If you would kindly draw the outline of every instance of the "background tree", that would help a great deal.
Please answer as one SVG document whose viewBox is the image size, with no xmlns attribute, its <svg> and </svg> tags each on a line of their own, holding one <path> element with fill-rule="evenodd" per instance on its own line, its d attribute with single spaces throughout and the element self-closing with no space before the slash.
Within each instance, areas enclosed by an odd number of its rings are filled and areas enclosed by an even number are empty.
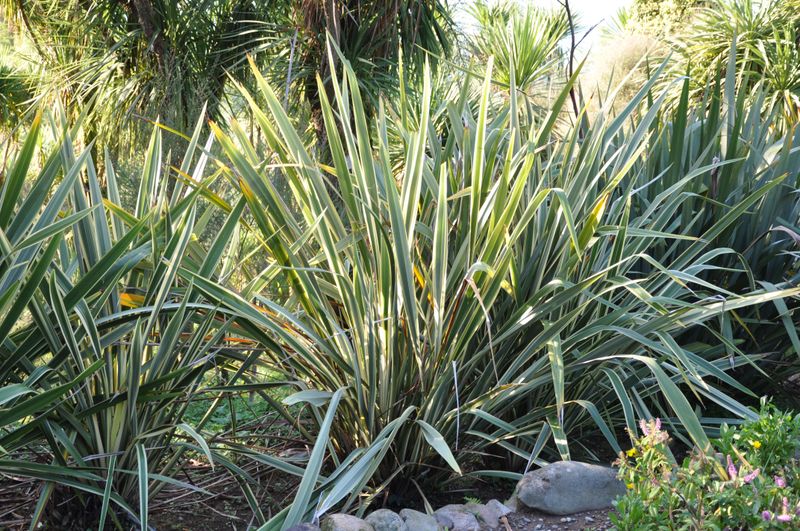
<svg viewBox="0 0 800 531">
<path fill-rule="evenodd" d="M 45 97 L 57 96 L 74 108 L 91 106 L 93 116 L 90 134 L 98 134 L 109 140 L 120 140 L 119 127 L 131 125 L 131 117 L 139 113 L 153 119 L 159 116 L 166 124 L 185 131 L 196 119 L 206 100 L 212 115 L 219 113 L 224 97 L 224 88 L 229 74 L 239 78 L 244 71 L 244 51 L 258 53 L 267 50 L 279 34 L 279 23 L 287 12 L 285 3 L 274 0 L 204 0 L 196 2 L 180 0 L 58 0 L 54 2 L 37 0 L 18 2 L 7 0 L 4 8 L 32 40 L 37 58 L 48 72 L 41 90 Z M 273 23 L 269 25 L 258 23 L 269 18 Z"/>
<path fill-rule="evenodd" d="M 77 109 L 93 103 L 92 134 L 119 141 L 120 125 L 130 125 L 134 115 L 156 118 L 183 132 L 191 127 L 206 101 L 211 117 L 219 117 L 226 107 L 226 82 L 231 79 L 247 83 L 246 53 L 253 55 L 259 66 L 272 80 L 287 86 L 287 94 L 308 101 L 319 132 L 320 116 L 315 77 L 317 71 L 326 79 L 328 68 L 325 41 L 327 33 L 357 70 L 367 92 L 375 98 L 380 91 L 397 86 L 396 67 L 400 48 L 419 65 L 423 50 L 442 55 L 448 49 L 450 25 L 445 2 L 439 0 L 413 1 L 403 0 L 386 1 L 316 0 L 88 0 L 26 1 L 2 0 L 6 11 L 32 39 L 38 60 L 46 66 L 49 74 L 43 93 L 63 99 Z M 289 84 L 300 89 L 289 92 Z"/>
<path fill-rule="evenodd" d="M 738 87 L 765 100 L 764 113 L 777 113 L 776 128 L 795 125 L 800 117 L 800 48 L 798 41 L 800 26 L 800 0 L 715 0 L 707 6 L 697 10 L 690 24 L 671 41 L 675 54 L 675 72 L 689 73 L 694 93 L 699 97 L 705 92 L 709 84 L 726 70 L 729 60 L 736 60 L 736 82 Z"/>
<path fill-rule="evenodd" d="M 637 30 L 660 36 L 664 36 L 678 29 L 681 22 L 685 22 L 691 15 L 692 8 L 701 6 L 707 2 L 703 0 L 634 0 L 629 9 L 628 21 Z"/>
<path fill-rule="evenodd" d="M 514 73 L 516 85 L 523 91 L 531 88 L 536 83 L 547 82 L 561 64 L 562 54 L 559 45 L 568 32 L 568 22 L 563 9 L 550 10 L 530 5 L 524 9 L 515 4 L 507 2 L 489 2 L 477 0 L 470 11 L 478 24 L 479 30 L 472 40 L 476 55 L 483 58 L 494 57 L 496 71 L 495 78 L 502 83 L 510 83 L 512 69 Z"/>
<path fill-rule="evenodd" d="M 319 73 L 325 83 L 326 91 L 330 86 L 330 71 L 336 64 L 330 65 L 326 48 L 326 36 L 330 36 L 331 41 L 354 68 L 361 87 L 369 99 L 368 103 L 373 109 L 381 92 L 397 90 L 398 84 L 398 67 L 401 52 L 406 59 L 411 71 L 419 71 L 426 57 L 435 65 L 441 57 L 449 55 L 453 27 L 446 2 L 441 0 L 301 0 L 295 3 L 293 22 L 301 38 L 300 75 L 306 98 L 310 106 L 314 129 L 323 135 L 322 113 L 315 74 Z M 333 53 L 333 61 L 338 63 L 338 54 Z"/>
</svg>

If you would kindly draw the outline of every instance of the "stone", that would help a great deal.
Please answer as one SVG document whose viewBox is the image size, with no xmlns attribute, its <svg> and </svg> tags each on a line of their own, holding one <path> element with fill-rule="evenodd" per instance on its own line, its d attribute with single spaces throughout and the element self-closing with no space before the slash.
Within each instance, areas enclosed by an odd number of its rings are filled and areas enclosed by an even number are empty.
<svg viewBox="0 0 800 531">
<path fill-rule="evenodd" d="M 373 512 L 365 518 L 365 521 L 372 526 L 375 531 L 409 531 L 407 526 L 403 519 L 395 512 L 387 509 L 380 509 Z"/>
<path fill-rule="evenodd" d="M 492 499 L 485 505 L 495 511 L 498 515 L 498 519 L 501 517 L 506 516 L 514 511 L 512 508 L 502 503 L 496 499 Z"/>
<path fill-rule="evenodd" d="M 403 509 L 400 513 L 400 518 L 402 518 L 406 525 L 409 531 L 439 531 L 439 524 L 434 517 L 428 514 L 422 513 L 413 509 Z"/>
<path fill-rule="evenodd" d="M 437 527 L 448 529 L 453 529 L 454 523 L 452 519 L 448 515 L 440 513 L 436 510 L 433 515 L 437 523 Z"/>
<path fill-rule="evenodd" d="M 435 517 L 412 509 L 404 509 L 400 511 L 399 515 L 405 523 L 409 531 L 439 531 L 440 526 Z"/>
<path fill-rule="evenodd" d="M 555 462 L 528 473 L 518 482 L 515 495 L 524 506 L 555 515 L 567 515 L 587 511 L 611 508 L 612 502 L 616 497 L 625 493 L 625 486 L 617 477 L 617 470 L 609 467 L 573 461 Z"/>
<path fill-rule="evenodd" d="M 318 526 L 308 523 L 300 523 L 302 524 L 297 524 L 290 527 L 285 531 L 320 531 L 320 528 Z"/>
<path fill-rule="evenodd" d="M 516 496 L 517 495 L 513 495 L 503 504 L 506 506 L 513 512 L 517 512 L 519 508 L 519 502 Z"/>
<path fill-rule="evenodd" d="M 465 505 L 451 504 L 443 507 L 435 511 L 434 515 L 439 523 L 452 531 L 480 531 L 480 526 L 476 517 L 466 509 Z M 448 519 L 451 525 L 445 525 Z"/>
<path fill-rule="evenodd" d="M 496 528 L 499 523 L 499 519 L 502 515 L 497 511 L 487 505 L 473 503 L 469 503 L 464 506 L 465 510 L 475 516 L 479 523 L 492 529 Z"/>
<path fill-rule="evenodd" d="M 323 521 L 321 527 L 321 531 L 375 531 L 371 525 L 363 520 L 354 516 L 345 514 L 333 514 L 326 517 Z"/>
</svg>

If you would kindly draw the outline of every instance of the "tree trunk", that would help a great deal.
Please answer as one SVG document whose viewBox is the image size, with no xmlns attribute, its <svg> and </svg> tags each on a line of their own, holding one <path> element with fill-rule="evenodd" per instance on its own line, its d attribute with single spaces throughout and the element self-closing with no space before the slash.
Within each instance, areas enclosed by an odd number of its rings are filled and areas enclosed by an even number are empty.
<svg viewBox="0 0 800 531">
<path fill-rule="evenodd" d="M 150 0 L 131 0 L 129 5 L 131 5 L 141 27 L 145 37 L 150 45 L 155 56 L 160 70 L 164 71 L 165 67 L 165 56 L 168 51 L 168 45 L 162 30 L 158 14 L 154 8 Z"/>
</svg>

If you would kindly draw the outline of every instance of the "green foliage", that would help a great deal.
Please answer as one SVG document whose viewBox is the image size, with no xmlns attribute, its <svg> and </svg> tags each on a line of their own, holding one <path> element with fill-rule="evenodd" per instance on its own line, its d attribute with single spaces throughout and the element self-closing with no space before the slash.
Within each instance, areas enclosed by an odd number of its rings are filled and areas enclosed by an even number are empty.
<svg viewBox="0 0 800 531">
<path fill-rule="evenodd" d="M 47 99 L 67 102 L 69 111 L 90 113 L 84 132 L 91 138 L 98 134 L 104 143 L 118 148 L 130 144 L 120 132 L 132 132 L 134 141 L 149 128 L 144 122 L 158 120 L 179 131 L 187 131 L 204 111 L 217 120 L 237 112 L 235 95 L 226 90 L 229 78 L 245 84 L 251 80 L 246 55 L 252 56 L 275 83 L 285 86 L 284 103 L 311 107 L 312 119 L 321 121 L 315 76 L 328 70 L 323 46 L 328 34 L 357 68 L 365 92 L 376 100 L 381 91 L 396 89 L 399 53 L 404 51 L 408 68 L 422 64 L 422 51 L 445 57 L 449 51 L 450 23 L 446 4 L 438 0 L 422 2 L 404 0 L 387 5 L 386 1 L 316 0 L 149 0 L 33 1 L 4 0 L 1 4 L 33 42 L 36 59 L 48 68 L 38 92 Z"/>
<path fill-rule="evenodd" d="M 634 0 L 631 5 L 618 15 L 618 27 L 627 31 L 648 33 L 660 36 L 666 36 L 679 30 L 680 24 L 685 22 L 691 14 L 693 9 L 704 4 L 703 0 Z"/>
<path fill-rule="evenodd" d="M 753 100 L 765 99 L 764 114 L 776 114 L 775 127 L 787 128 L 797 123 L 800 91 L 800 71 L 797 32 L 800 27 L 800 4 L 795 0 L 782 1 L 774 0 L 759 1 L 747 0 L 714 0 L 708 6 L 698 10 L 691 23 L 673 40 L 676 53 L 675 73 L 688 74 L 692 82 L 693 93 L 700 94 L 715 81 L 733 56 L 736 63 L 736 88 L 741 91 L 754 93 Z"/>
<path fill-rule="evenodd" d="M 396 0 L 389 2 L 382 0 L 338 0 L 328 3 L 317 0 L 295 0 L 291 2 L 297 11 L 295 22 L 300 36 L 299 68 L 292 77 L 298 77 L 318 112 L 319 98 L 315 79 L 318 74 L 327 82 L 330 69 L 336 66 L 338 57 L 329 58 L 326 52 L 326 42 L 332 42 L 355 69 L 362 91 L 375 105 L 382 92 L 396 93 L 399 78 L 397 69 L 402 57 L 405 61 L 406 72 L 421 72 L 426 60 L 435 63 L 450 56 L 452 25 L 446 0 L 415 1 L 411 0 Z"/>
<path fill-rule="evenodd" d="M 723 455 L 735 455 L 740 452 L 745 453 L 751 466 L 760 469 L 763 474 L 770 476 L 783 475 L 785 464 L 800 456 L 800 414 L 779 411 L 773 404 L 763 402 L 758 418 L 739 426 L 723 426 L 719 439 L 715 445 Z"/>
<path fill-rule="evenodd" d="M 800 417 L 778 411 L 773 407 L 765 407 L 757 419 L 738 428 L 729 428 L 715 445 L 716 454 L 695 451 L 678 466 L 666 445 L 669 435 L 661 429 L 660 420 L 641 422 L 641 437 L 631 433 L 633 447 L 619 458 L 620 478 L 627 483 L 628 492 L 616 501 L 616 513 L 611 513 L 612 520 L 620 530 L 643 529 L 793 529 L 800 518 L 800 464 L 796 452 L 800 430 Z M 778 453 L 773 457 L 770 453 L 773 449 Z"/>
<path fill-rule="evenodd" d="M 215 198 L 199 180 L 177 185 L 171 198 L 165 192 L 169 177 L 161 163 L 161 131 L 154 130 L 143 168 L 136 209 L 130 213 L 119 206 L 113 164 L 107 159 L 103 191 L 89 149 L 77 154 L 72 140 L 78 129 L 62 129 L 63 115 L 51 117 L 56 144 L 37 175 L 31 165 L 42 132 L 39 114 L 5 175 L 0 196 L 0 337 L 4 338 L 0 347 L 0 471 L 45 481 L 33 523 L 62 515 L 50 525 L 119 526 L 128 520 L 146 522 L 148 497 L 168 482 L 196 490 L 172 477 L 183 452 L 191 450 L 225 467 L 229 462 L 208 445 L 198 431 L 212 414 L 224 391 L 237 391 L 234 384 L 257 359 L 258 351 L 244 354 L 225 345 L 236 329 L 231 320 L 178 275 L 182 268 L 213 278 L 231 266 L 225 255 L 229 237 L 238 225 L 241 209 L 227 207 L 232 215 L 207 252 L 193 236 L 207 220 L 196 216 L 199 198 Z M 192 428 L 183 419 L 194 398 L 214 397 L 205 417 Z M 204 387 L 205 372 L 234 362 L 234 374 L 224 386 Z M 183 170 L 202 176 L 204 157 L 191 169 L 199 137 L 193 137 L 187 151 Z M 26 451 L 46 447 L 49 463 L 26 460 Z"/>
<path fill-rule="evenodd" d="M 4 65 L 0 65 L 0 126 L 5 127 L 9 127 L 15 125 L 27 108 L 27 104 L 32 97 L 28 77 L 22 73 L 14 70 Z"/>
<path fill-rule="evenodd" d="M 748 225 L 749 211 L 761 209 L 785 183 L 785 170 L 796 155 L 788 151 L 759 168 L 760 184 L 725 194 L 724 216 L 712 212 L 721 199 L 708 190 L 713 155 L 725 133 L 684 104 L 673 116 L 662 109 L 665 93 L 640 115 L 634 114 L 658 80 L 647 83 L 619 116 L 603 114 L 579 137 L 576 127 L 559 136 L 554 128 L 570 86 L 561 91 L 547 120 L 522 130 L 513 102 L 491 105 L 491 69 L 487 72 L 477 108 L 465 96 L 447 105 L 444 129 L 433 123 L 429 80 L 416 107 L 401 102 L 396 117 L 382 113 L 370 124 L 355 75 L 344 60 L 343 77 L 333 82 L 334 102 L 322 101 L 333 166 L 319 163 L 302 142 L 276 92 L 263 80 L 258 95 L 243 91 L 274 155 L 264 164 L 235 123 L 230 134 L 213 127 L 255 220 L 271 263 L 266 278 L 291 288 L 291 296 L 283 305 L 256 295 L 256 303 L 268 309 L 268 317 L 245 299 L 226 299 L 225 307 L 261 330 L 283 348 L 270 359 L 273 369 L 324 397 L 343 389 L 335 423 L 326 428 L 334 459 L 371 455 L 392 446 L 382 459 L 373 456 L 367 501 L 395 483 L 446 477 L 451 469 L 480 475 L 486 452 L 504 453 L 518 470 L 553 457 L 568 458 L 573 451 L 594 453 L 585 434 L 598 428 L 612 449 L 620 449 L 614 432 L 654 409 L 668 417 L 682 439 L 704 446 L 715 421 L 698 418 L 681 388 L 718 404 L 735 417 L 752 414 L 727 391 L 748 392 L 725 372 L 752 359 L 728 338 L 731 314 L 798 294 L 790 283 L 778 282 L 781 292 L 707 282 L 735 252 L 717 244 L 720 238 Z M 387 130 L 391 119 L 402 142 L 402 164 L 392 165 Z M 753 178 L 749 168 L 733 159 L 722 165 L 735 181 Z M 275 194 L 275 185 L 287 182 L 298 214 Z M 195 279 L 195 285 L 209 297 L 228 292 L 221 286 Z M 336 194 L 332 194 L 327 175 L 333 176 Z M 796 214 L 796 197 L 788 208 Z"/>
<path fill-rule="evenodd" d="M 537 83 L 546 85 L 562 63 L 562 55 L 559 45 L 568 32 L 568 22 L 563 10 L 549 10 L 530 5 L 523 10 L 515 4 L 499 2 L 488 4 L 483 0 L 475 2 L 470 10 L 480 27 L 472 39 L 477 56 L 485 58 L 493 56 L 495 67 L 494 76 L 497 81 L 510 86 L 513 74 L 517 88 L 524 91 L 529 90 Z"/>
<path fill-rule="evenodd" d="M 97 0 L 82 3 L 63 1 L 2 2 L 33 42 L 36 59 L 46 66 L 48 73 L 39 89 L 42 97 L 66 102 L 74 115 L 89 110 L 92 118 L 85 123 L 85 131 L 90 137 L 99 134 L 107 145 L 115 145 L 126 138 L 120 136 L 121 131 L 140 133 L 148 129 L 132 118 L 140 114 L 153 121 L 160 116 L 165 123 L 181 131 L 190 129 L 208 101 L 210 113 L 215 116 L 223 103 L 225 83 L 229 74 L 235 76 L 245 72 L 243 54 L 249 51 L 260 57 L 277 44 L 283 45 L 284 41 L 275 25 L 286 16 L 285 2 L 245 2 L 222 0 L 191 2 L 180 0 L 137 0 L 129 2 Z M 269 15 L 271 24 L 257 23 Z"/>
<path fill-rule="evenodd" d="M 800 225 L 800 132 L 786 129 L 766 98 L 753 99 L 743 87 L 736 48 L 731 49 L 726 68 L 696 100 L 689 80 L 676 84 L 661 67 L 620 107 L 611 95 L 592 119 L 561 120 L 581 67 L 540 115 L 520 88 L 538 80 L 556 63 L 556 31 L 533 56 L 513 39 L 559 25 L 512 11 L 496 34 L 507 37 L 509 55 L 497 55 L 503 89 L 495 91 L 493 62 L 489 60 L 482 82 L 453 83 L 454 75 L 421 67 L 381 99 L 366 93 L 374 67 L 352 62 L 342 38 L 332 37 L 327 52 L 328 77 L 314 77 L 319 123 L 327 142 L 312 146 L 287 103 L 285 79 L 274 87 L 251 58 L 252 87 L 236 85 L 263 143 L 238 120 L 211 123 L 211 137 L 201 149 L 202 117 L 182 158 L 163 156 L 160 128 L 153 132 L 131 208 L 123 208 L 112 157 L 98 171 L 90 144 L 78 153 L 80 125 L 98 127 L 86 113 L 70 131 L 61 112 L 49 117 L 55 144 L 38 170 L 32 162 L 41 145 L 41 116 L 3 168 L 0 206 L 0 470 L 45 481 L 34 523 L 66 499 L 82 526 L 146 524 L 150 497 L 167 483 L 185 486 L 173 476 L 188 451 L 233 471 L 262 529 L 284 529 L 335 509 L 364 511 L 381 493 L 445 484 L 458 474 L 513 479 L 532 466 L 579 455 L 599 458 L 597 435 L 616 453 L 623 427 L 635 434 L 637 419 L 661 416 L 677 440 L 710 452 L 710 436 L 721 435 L 741 477 L 699 453 L 686 464 L 687 492 L 712 492 L 722 518 L 757 517 L 761 507 L 781 515 L 783 487 L 761 482 L 770 498 L 726 512 L 751 486 L 743 475 L 777 463 L 746 459 L 726 424 L 757 416 L 741 402 L 753 399 L 744 370 L 759 376 L 763 359 L 789 365 L 800 359 L 797 319 Z M 623 465 L 630 478 L 647 477 L 623 502 L 635 523 L 680 509 L 687 526 L 712 513 L 686 508 L 661 431 L 634 442 L 643 461 Z M 213 439 L 213 430 L 236 430 L 238 412 L 228 394 L 257 392 L 312 448 L 304 464 Z M 292 504 L 269 519 L 262 512 L 239 461 L 251 459 L 302 479 Z M 766 421 L 740 431 L 781 453 L 779 413 L 765 412 Z M 30 463 L 25 453 L 44 449 L 50 463 Z M 282 399 L 266 390 L 280 386 L 298 391 Z M 650 498 L 662 499 L 665 509 L 652 515 Z M 313 39 L 334 19 L 323 13 Z M 242 241 L 249 244 L 243 259 L 232 251 Z"/>
<path fill-rule="evenodd" d="M 688 199 L 681 211 L 682 233 L 697 236 L 744 194 L 763 188 L 768 181 L 786 174 L 786 179 L 758 202 L 758 214 L 744 214 L 739 222 L 714 235 L 718 248 L 727 250 L 717 263 L 719 269 L 705 270 L 704 278 L 735 292 L 750 286 L 761 285 L 768 289 L 775 283 L 788 282 L 795 286 L 799 280 L 797 254 L 800 231 L 800 208 L 794 192 L 800 185 L 799 162 L 791 148 L 798 140 L 797 130 L 782 136 L 780 118 L 764 110 L 763 101 L 752 101 L 746 91 L 723 90 L 718 80 L 706 93 L 697 113 L 700 123 L 696 128 L 680 117 L 690 108 L 690 81 L 684 84 L 672 126 L 675 131 L 687 126 L 693 130 L 680 140 L 673 136 L 673 146 L 680 147 L 684 156 L 692 153 L 705 158 L 713 165 L 725 164 L 709 172 L 708 178 L 697 182 L 693 192 L 719 204 L 698 211 L 695 199 Z M 797 339 L 796 324 L 792 324 L 792 312 L 796 310 L 797 300 L 786 300 L 787 305 L 778 302 L 772 309 L 763 307 L 756 312 L 736 312 L 722 328 L 728 352 L 774 352 L 773 359 L 787 364 L 787 371 L 776 371 L 772 376 L 778 381 L 790 375 L 800 360 L 800 343 Z M 664 171 L 665 185 L 680 177 L 669 164 L 680 165 L 674 157 L 655 163 L 654 176 Z M 764 375 L 737 372 L 737 380 L 746 385 L 762 380 Z M 726 86 L 732 87 L 736 69 L 732 61 L 725 74 Z M 699 147 L 710 137 L 717 137 L 705 148 Z"/>
</svg>

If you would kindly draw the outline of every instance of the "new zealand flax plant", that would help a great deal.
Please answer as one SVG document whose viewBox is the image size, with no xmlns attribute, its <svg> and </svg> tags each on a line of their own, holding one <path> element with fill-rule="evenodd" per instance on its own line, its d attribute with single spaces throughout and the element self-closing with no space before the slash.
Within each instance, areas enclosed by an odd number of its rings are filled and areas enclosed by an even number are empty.
<svg viewBox="0 0 800 531">
<path fill-rule="evenodd" d="M 674 181 L 650 196 L 662 176 L 650 172 L 654 160 L 669 160 L 672 146 L 660 140 L 673 129 L 664 107 L 666 92 L 653 94 L 664 65 L 617 116 L 605 109 L 587 128 L 564 126 L 561 117 L 574 77 L 557 97 L 548 115 L 531 127 L 521 128 L 517 97 L 499 107 L 491 104 L 492 70 L 490 61 L 477 105 L 471 106 L 466 83 L 461 97 L 446 104 L 447 125 L 440 135 L 431 118 L 431 84 L 426 76 L 418 109 L 383 104 L 375 121 L 368 123 L 354 72 L 343 62 L 342 76 L 333 78 L 333 101 L 322 99 L 332 165 L 321 164 L 304 144 L 275 91 L 258 74 L 259 94 L 241 90 L 270 147 L 265 153 L 255 151 L 240 124 L 212 128 L 230 164 L 225 170 L 239 185 L 271 261 L 270 277 L 289 288 L 290 298 L 281 304 L 258 295 L 252 303 L 217 284 L 193 278 L 195 286 L 284 346 L 267 354 L 272 366 L 322 402 L 335 394 L 336 422 L 319 419 L 333 463 L 370 458 L 371 482 L 361 477 L 347 486 L 351 508 L 364 488 L 367 501 L 391 486 L 424 490 L 455 472 L 514 479 L 534 463 L 596 452 L 596 433 L 616 452 L 623 426 L 635 430 L 635 418 L 659 414 L 681 440 L 704 446 L 719 421 L 698 415 L 693 406 L 714 402 L 735 417 L 751 414 L 735 397 L 749 392 L 726 372 L 754 360 L 726 339 L 725 322 L 733 312 L 798 295 L 798 290 L 783 282 L 768 290 L 750 286 L 735 292 L 703 279 L 731 249 L 717 246 L 716 237 L 732 227 L 786 181 L 783 172 L 766 173 L 763 184 L 737 196 L 697 234 L 683 234 L 682 207 L 712 170 L 734 162 L 711 162 L 714 136 L 705 139 L 707 149 L 688 154 Z M 318 515 L 331 507 L 310 494 L 325 489 L 309 481 L 306 515 Z M 391 163 L 389 138 L 399 139 L 404 154 L 400 165 Z M 296 212 L 276 192 L 277 183 L 287 183 Z M 496 456 L 508 458 L 504 470 L 481 470 Z M 714 204 L 708 200 L 696 206 L 699 216 Z"/>
<path fill-rule="evenodd" d="M 200 456 L 216 466 L 231 467 L 252 499 L 248 482 L 254 481 L 200 433 L 223 393 L 235 392 L 261 351 L 241 349 L 234 320 L 177 274 L 182 268 L 208 279 L 226 277 L 234 263 L 228 255 L 229 239 L 238 226 L 242 205 L 231 207 L 208 188 L 217 175 L 204 176 L 208 155 L 197 146 L 201 127 L 190 140 L 181 168 L 171 168 L 162 161 L 160 128 L 155 128 L 146 155 L 134 210 L 122 208 L 112 158 L 106 158 L 103 187 L 88 146 L 78 153 L 74 140 L 80 128 L 65 129 L 63 114 L 50 116 L 55 144 L 39 170 L 33 162 L 42 142 L 42 113 L 38 114 L 2 179 L 0 202 L 0 466 L 1 472 L 41 480 L 43 487 L 32 518 L 32 528 L 42 522 L 54 528 L 148 528 L 148 500 L 167 483 L 197 490 L 173 477 L 188 455 Z M 201 201 L 228 217 L 207 248 L 197 240 L 210 216 L 197 214 Z M 207 416 L 192 426 L 185 419 L 188 407 L 199 398 L 212 398 Z M 204 375 L 217 367 L 230 367 L 230 383 L 211 387 Z M 167 192 L 169 179 L 178 179 L 171 196 Z M 252 501 L 261 522 L 266 520 Z"/>
</svg>

